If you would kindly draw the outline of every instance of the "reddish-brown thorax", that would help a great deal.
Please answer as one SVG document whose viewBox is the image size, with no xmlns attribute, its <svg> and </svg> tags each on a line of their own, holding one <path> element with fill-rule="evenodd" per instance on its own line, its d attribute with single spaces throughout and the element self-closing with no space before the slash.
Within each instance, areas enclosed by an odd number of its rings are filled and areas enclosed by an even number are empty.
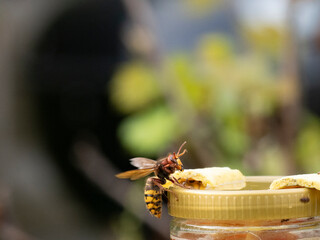
<svg viewBox="0 0 320 240">
<path fill-rule="evenodd" d="M 177 156 L 174 152 L 173 154 L 169 154 L 168 157 L 162 160 L 157 163 L 158 167 L 156 167 L 155 175 L 161 179 L 168 179 L 170 174 L 174 173 L 177 170 L 175 169 L 182 170 L 182 165 L 178 163 L 177 159 L 179 158 Z M 179 161 L 180 163 L 182 162 L 180 161 Z"/>
</svg>

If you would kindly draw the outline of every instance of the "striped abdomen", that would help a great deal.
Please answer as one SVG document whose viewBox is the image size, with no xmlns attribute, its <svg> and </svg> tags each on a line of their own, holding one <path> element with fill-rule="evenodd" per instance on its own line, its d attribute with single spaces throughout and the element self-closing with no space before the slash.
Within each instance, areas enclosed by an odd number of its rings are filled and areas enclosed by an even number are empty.
<svg viewBox="0 0 320 240">
<path fill-rule="evenodd" d="M 157 178 L 151 178 L 153 177 L 149 178 L 148 177 L 145 187 L 145 192 L 144 190 L 145 197 L 144 197 L 146 205 L 147 208 L 152 215 L 158 218 L 162 217 L 161 216 L 162 204 L 162 193 L 159 187 L 155 183 L 156 180 L 157 182 Z"/>
</svg>

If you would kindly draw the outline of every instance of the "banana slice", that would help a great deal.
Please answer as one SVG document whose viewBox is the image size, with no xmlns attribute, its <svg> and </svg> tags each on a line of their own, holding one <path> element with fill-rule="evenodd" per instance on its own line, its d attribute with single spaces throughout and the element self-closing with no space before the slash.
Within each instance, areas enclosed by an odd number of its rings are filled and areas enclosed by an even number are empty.
<svg viewBox="0 0 320 240">
<path fill-rule="evenodd" d="M 184 170 L 183 172 L 177 171 L 173 174 L 171 176 L 177 179 L 180 183 L 190 187 L 194 189 L 204 189 L 227 190 L 237 190 L 245 187 L 246 183 L 245 181 L 245 177 L 240 171 L 235 169 L 231 169 L 228 167 L 213 167 L 209 168 L 193 169 Z"/>
<path fill-rule="evenodd" d="M 314 174 L 303 174 L 290 176 L 286 176 L 275 180 L 271 183 L 270 188 L 270 189 L 274 190 L 277 189 L 290 188 L 299 187 L 314 188 L 318 190 L 320 190 L 320 175 L 316 173 L 312 173 Z"/>
</svg>

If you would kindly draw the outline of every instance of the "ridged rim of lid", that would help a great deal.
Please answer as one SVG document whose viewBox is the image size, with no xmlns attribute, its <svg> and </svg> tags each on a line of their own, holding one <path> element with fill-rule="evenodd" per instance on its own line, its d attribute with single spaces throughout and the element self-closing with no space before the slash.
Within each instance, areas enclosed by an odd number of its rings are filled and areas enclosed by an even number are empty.
<svg viewBox="0 0 320 240">
<path fill-rule="evenodd" d="M 320 206 L 318 207 L 320 200 L 320 191 L 314 189 L 300 188 L 295 188 L 276 190 L 263 189 L 259 190 L 244 190 L 228 191 L 206 190 L 193 190 L 176 187 L 171 187 L 172 192 L 168 192 L 169 201 L 168 205 L 169 215 L 176 217 L 190 219 L 234 220 L 261 220 L 284 219 L 308 217 L 320 216 Z M 253 176 L 245 178 L 247 182 L 256 183 L 270 183 L 275 179 L 280 177 Z"/>
</svg>

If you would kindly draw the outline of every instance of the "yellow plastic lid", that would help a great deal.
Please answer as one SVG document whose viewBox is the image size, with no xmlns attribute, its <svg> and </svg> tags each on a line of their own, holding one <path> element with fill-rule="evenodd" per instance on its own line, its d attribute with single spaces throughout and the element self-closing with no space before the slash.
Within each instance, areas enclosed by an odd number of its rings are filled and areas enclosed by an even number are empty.
<svg viewBox="0 0 320 240">
<path fill-rule="evenodd" d="M 309 217 L 320 216 L 320 191 L 314 189 L 300 188 L 295 188 L 276 190 L 269 190 L 271 182 L 280 177 L 260 176 L 258 177 L 246 177 L 247 186 L 243 190 L 231 191 L 203 190 L 184 189 L 179 187 L 171 187 L 172 192 L 168 192 L 169 199 L 168 208 L 170 215 L 176 217 L 190 219 L 230 220 L 262 220 L 283 219 Z"/>
</svg>

